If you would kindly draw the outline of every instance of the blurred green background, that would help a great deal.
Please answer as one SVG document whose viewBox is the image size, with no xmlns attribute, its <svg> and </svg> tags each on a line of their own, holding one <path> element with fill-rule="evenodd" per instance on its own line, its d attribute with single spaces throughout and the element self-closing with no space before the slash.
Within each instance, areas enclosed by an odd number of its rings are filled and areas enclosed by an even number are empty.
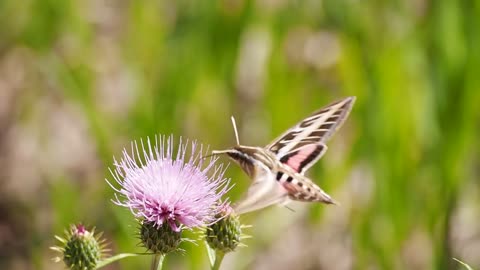
<svg viewBox="0 0 480 270">
<path fill-rule="evenodd" d="M 329 152 L 308 174 L 342 205 L 328 206 L 316 204 L 292 204 L 293 212 L 277 206 L 241 218 L 253 227 L 245 232 L 254 237 L 246 241 L 248 247 L 226 257 L 222 269 L 461 269 L 451 258 L 457 257 L 480 270 L 479 132 L 480 120 L 480 1 L 428 0 L 387 1 L 363 0 L 255 0 L 192 1 L 62 0 L 2 0 L 0 7 L 0 269 L 63 269 L 50 260 L 55 254 L 47 248 L 55 244 L 53 237 L 71 223 L 80 221 L 104 231 L 113 253 L 143 251 L 137 244 L 135 224 L 129 212 L 111 203 L 113 193 L 104 180 L 115 156 L 133 140 L 157 134 L 172 134 L 196 139 L 216 149 L 226 148 L 236 143 L 229 116 L 236 116 L 242 144 L 264 145 L 311 112 L 335 100 L 351 95 L 358 96 L 351 116 L 329 144 Z M 187 252 L 167 257 L 167 269 L 207 269 L 207 256 L 204 247 L 186 243 L 183 247 Z M 245 174 L 234 164 L 226 173 L 236 184 L 229 196 L 235 201 L 250 183 Z M 149 258 L 128 258 L 106 269 L 147 269 Z"/>
</svg>

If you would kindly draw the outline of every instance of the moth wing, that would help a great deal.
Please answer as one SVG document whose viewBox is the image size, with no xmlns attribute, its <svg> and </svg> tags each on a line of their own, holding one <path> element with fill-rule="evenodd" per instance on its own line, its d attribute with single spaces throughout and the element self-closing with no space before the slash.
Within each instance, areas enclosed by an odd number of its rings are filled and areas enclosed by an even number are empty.
<svg viewBox="0 0 480 270">
<path fill-rule="evenodd" d="M 233 207 L 237 214 L 241 214 L 253 211 L 267 207 L 274 204 L 281 203 L 288 200 L 288 193 L 286 189 L 280 184 L 276 181 L 272 181 L 273 177 L 270 172 L 263 172 L 257 176 L 254 182 L 250 186 L 243 198 Z"/>
<path fill-rule="evenodd" d="M 355 97 L 349 97 L 332 103 L 316 111 L 309 116 L 298 123 L 271 142 L 266 148 L 273 153 L 280 159 L 289 154 L 294 152 L 304 146 L 310 144 L 325 144 L 328 140 L 341 126 L 345 121 L 348 116 L 355 101 Z"/>
<path fill-rule="evenodd" d="M 315 144 L 307 144 L 300 147 L 286 154 L 280 158 L 280 162 L 289 167 L 294 171 L 298 173 L 303 175 L 307 170 L 321 158 L 327 150 L 329 148 L 325 144 L 321 143 Z"/>
</svg>

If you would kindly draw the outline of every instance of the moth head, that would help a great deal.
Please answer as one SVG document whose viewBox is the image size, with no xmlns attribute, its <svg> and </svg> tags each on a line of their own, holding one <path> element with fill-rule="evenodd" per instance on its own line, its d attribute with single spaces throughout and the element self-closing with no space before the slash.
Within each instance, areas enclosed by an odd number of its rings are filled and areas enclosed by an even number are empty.
<svg viewBox="0 0 480 270">
<path fill-rule="evenodd" d="M 232 160 L 238 164 L 247 174 L 248 175 L 252 177 L 254 175 L 255 171 L 255 165 L 254 167 L 255 162 L 249 150 L 249 148 L 242 146 L 238 145 L 229 149 L 223 150 L 212 151 L 211 155 L 216 155 L 225 154 Z"/>
<path fill-rule="evenodd" d="M 204 157 L 204 158 L 217 155 L 225 154 L 231 159 L 238 164 L 239 164 L 242 169 L 250 176 L 254 176 L 254 165 L 255 161 L 253 157 L 253 153 L 250 147 L 240 145 L 238 132 L 235 119 L 232 115 L 231 119 L 234 130 L 237 145 L 229 149 L 223 150 L 215 150 L 209 155 Z"/>
<path fill-rule="evenodd" d="M 229 149 L 223 150 L 214 150 L 209 156 L 225 154 L 230 158 L 235 161 L 237 162 L 244 161 L 252 159 L 251 158 L 249 154 L 245 152 L 245 150 L 243 146 L 238 145 Z"/>
</svg>

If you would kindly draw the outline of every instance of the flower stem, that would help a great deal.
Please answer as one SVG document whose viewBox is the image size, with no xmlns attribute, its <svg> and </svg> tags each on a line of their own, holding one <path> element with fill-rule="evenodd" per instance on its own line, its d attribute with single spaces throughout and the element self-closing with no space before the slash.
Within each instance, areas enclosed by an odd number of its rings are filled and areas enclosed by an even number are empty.
<svg viewBox="0 0 480 270">
<path fill-rule="evenodd" d="M 151 270 L 161 270 L 163 266 L 163 262 L 165 257 L 165 254 L 161 254 L 157 253 L 158 254 L 155 254 L 152 260 Z"/>
<path fill-rule="evenodd" d="M 216 250 L 218 251 L 214 252 L 216 253 L 215 258 L 215 260 L 214 264 L 211 269 L 214 270 L 219 270 L 221 264 L 223 260 L 225 253 L 221 251 Z"/>
</svg>

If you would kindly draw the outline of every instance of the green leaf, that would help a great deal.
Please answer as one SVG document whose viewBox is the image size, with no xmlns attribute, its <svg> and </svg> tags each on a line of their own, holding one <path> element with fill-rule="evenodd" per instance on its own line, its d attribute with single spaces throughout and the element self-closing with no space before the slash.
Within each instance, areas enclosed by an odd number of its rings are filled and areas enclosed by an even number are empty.
<svg viewBox="0 0 480 270">
<path fill-rule="evenodd" d="M 214 266 L 216 257 L 216 253 L 215 250 L 214 250 L 210 247 L 206 241 L 205 242 L 205 243 L 207 250 L 209 260 L 211 268 Z"/>
<path fill-rule="evenodd" d="M 103 260 L 97 265 L 96 269 L 98 269 L 107 265 L 115 261 L 128 257 L 143 255 L 150 255 L 152 254 L 142 253 L 121 253 Z"/>
</svg>

